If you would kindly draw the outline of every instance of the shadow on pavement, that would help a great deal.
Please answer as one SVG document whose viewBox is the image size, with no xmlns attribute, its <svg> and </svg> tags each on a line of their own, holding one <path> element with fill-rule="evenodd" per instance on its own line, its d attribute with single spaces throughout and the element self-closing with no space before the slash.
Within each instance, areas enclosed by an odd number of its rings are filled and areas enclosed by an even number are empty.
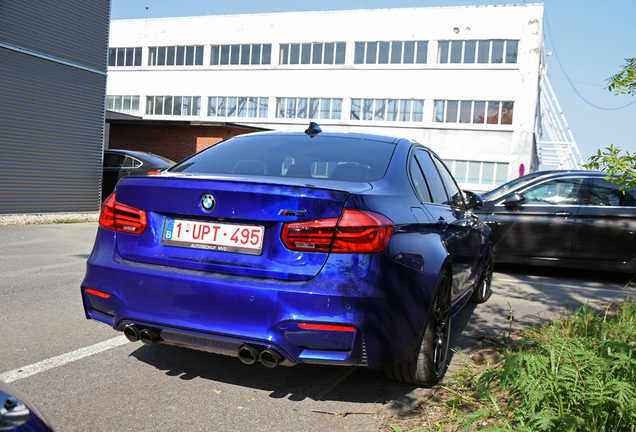
<svg viewBox="0 0 636 432">
<path fill-rule="evenodd" d="M 131 354 L 135 358 L 156 368 L 169 376 L 177 376 L 184 381 L 196 378 L 270 392 L 270 398 L 287 398 L 292 401 L 301 401 L 308 399 L 319 401 L 345 401 L 349 402 L 383 404 L 395 400 L 404 400 L 416 387 L 390 381 L 385 377 L 383 372 L 361 367 L 348 367 L 299 364 L 293 367 L 280 366 L 272 369 L 267 368 L 259 363 L 252 365 L 244 365 L 237 358 L 166 345 L 158 345 L 150 347 L 142 346 Z"/>
</svg>

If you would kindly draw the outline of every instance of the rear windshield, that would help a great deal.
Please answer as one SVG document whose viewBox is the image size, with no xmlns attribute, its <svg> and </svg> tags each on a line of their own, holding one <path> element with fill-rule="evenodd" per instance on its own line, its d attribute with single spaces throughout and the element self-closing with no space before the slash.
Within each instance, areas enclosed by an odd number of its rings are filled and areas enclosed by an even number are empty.
<svg viewBox="0 0 636 432">
<path fill-rule="evenodd" d="M 144 156 L 147 161 L 157 166 L 167 165 L 170 166 L 174 165 L 176 162 L 162 156 L 157 155 L 153 154 L 147 154 Z"/>
<path fill-rule="evenodd" d="M 221 174 L 225 175 L 254 176 L 327 179 L 340 181 L 373 182 L 383 178 L 395 148 L 395 143 L 347 137 L 319 136 L 312 138 L 300 135 L 245 135 L 225 141 L 203 151 L 180 163 L 168 171 L 200 175 Z"/>
</svg>

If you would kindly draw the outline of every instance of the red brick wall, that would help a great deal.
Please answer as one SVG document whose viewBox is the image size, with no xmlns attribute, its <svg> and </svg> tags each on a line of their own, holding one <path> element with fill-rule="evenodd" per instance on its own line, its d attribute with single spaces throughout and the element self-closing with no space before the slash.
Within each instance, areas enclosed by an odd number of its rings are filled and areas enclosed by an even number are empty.
<svg viewBox="0 0 636 432">
<path fill-rule="evenodd" d="M 169 125 L 159 124 L 133 124 L 111 123 L 110 130 L 108 148 L 150 152 L 168 158 L 177 162 L 224 139 L 238 135 L 251 132 L 251 131 L 238 128 L 218 126 Z"/>
</svg>

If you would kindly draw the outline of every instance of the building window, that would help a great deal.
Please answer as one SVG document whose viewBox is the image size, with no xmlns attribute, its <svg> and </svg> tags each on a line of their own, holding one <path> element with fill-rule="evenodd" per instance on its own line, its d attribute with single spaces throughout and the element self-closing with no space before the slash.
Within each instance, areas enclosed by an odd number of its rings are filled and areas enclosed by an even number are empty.
<svg viewBox="0 0 636 432">
<path fill-rule="evenodd" d="M 424 100 L 407 100 L 363 99 L 352 99 L 351 120 L 376 121 L 423 122 L 423 114 Z"/>
<path fill-rule="evenodd" d="M 444 162 L 451 172 L 458 183 L 475 185 L 494 186 L 498 186 L 507 182 L 508 171 L 509 163 L 488 162 L 476 161 L 452 160 L 444 160 Z"/>
<path fill-rule="evenodd" d="M 109 48 L 108 66 L 119 66 L 124 67 L 141 66 L 142 47 L 131 47 L 129 48 Z"/>
<path fill-rule="evenodd" d="M 271 44 L 244 44 L 240 45 L 211 45 L 211 55 L 210 64 L 214 66 L 223 65 L 269 65 L 271 62 Z"/>
<path fill-rule="evenodd" d="M 334 42 L 330 43 L 316 43 L 294 44 L 280 44 L 280 57 L 279 61 L 281 65 L 316 64 L 326 65 L 341 64 L 345 64 L 346 44 L 343 42 Z"/>
<path fill-rule="evenodd" d="M 340 120 L 342 116 L 342 99 L 316 98 L 277 98 L 276 118 L 301 119 L 323 119 Z"/>
<path fill-rule="evenodd" d="M 147 96 L 146 101 L 146 114 L 151 115 L 162 115 L 185 116 L 200 116 L 200 97 L 184 96 Z"/>
<path fill-rule="evenodd" d="M 106 99 L 106 110 L 111 111 L 127 114 L 134 115 L 139 115 L 139 106 L 140 96 L 120 95 L 108 95 Z"/>
<path fill-rule="evenodd" d="M 510 101 L 451 101 L 435 100 L 434 122 L 459 123 L 486 124 L 492 124 L 511 125 L 513 120 L 514 102 Z"/>
<path fill-rule="evenodd" d="M 392 42 L 355 42 L 354 64 L 427 64 L 428 41 L 394 41 Z"/>
<path fill-rule="evenodd" d="M 464 41 L 438 41 L 438 48 L 437 63 L 442 64 L 450 63 L 453 64 L 477 64 L 517 63 L 518 51 L 518 40 L 466 40 Z"/>
<path fill-rule="evenodd" d="M 234 117 L 257 118 L 266 118 L 268 115 L 268 98 L 254 97 L 208 97 L 208 116 L 213 117 Z"/>
<path fill-rule="evenodd" d="M 184 66 L 203 65 L 203 46 L 172 46 L 168 47 L 150 47 L 149 49 L 148 66 Z"/>
</svg>

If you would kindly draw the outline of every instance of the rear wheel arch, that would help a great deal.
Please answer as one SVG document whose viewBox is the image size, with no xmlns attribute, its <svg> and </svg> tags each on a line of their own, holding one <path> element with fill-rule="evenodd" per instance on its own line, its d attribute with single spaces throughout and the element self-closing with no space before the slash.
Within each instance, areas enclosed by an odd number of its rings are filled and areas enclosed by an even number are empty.
<svg viewBox="0 0 636 432">
<path fill-rule="evenodd" d="M 425 323 L 417 347 L 410 360 L 401 363 L 384 366 L 384 370 L 387 377 L 396 381 L 423 386 L 433 386 L 443 377 L 448 364 L 448 354 L 450 343 L 452 289 L 452 266 L 447 262 L 441 269 L 438 277 L 434 294 L 431 299 Z"/>
</svg>

